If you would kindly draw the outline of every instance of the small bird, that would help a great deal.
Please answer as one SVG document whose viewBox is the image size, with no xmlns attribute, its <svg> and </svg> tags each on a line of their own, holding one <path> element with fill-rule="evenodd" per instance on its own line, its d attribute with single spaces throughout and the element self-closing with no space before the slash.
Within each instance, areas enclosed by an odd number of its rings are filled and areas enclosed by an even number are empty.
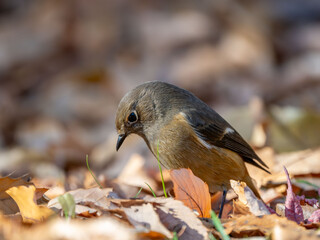
<svg viewBox="0 0 320 240">
<path fill-rule="evenodd" d="M 261 160 L 249 145 L 232 126 L 210 107 L 190 92 L 176 86 L 163 82 L 148 82 L 138 86 L 126 94 L 120 102 L 117 110 L 115 124 L 119 135 L 116 147 L 117 152 L 127 136 L 131 134 L 136 134 L 142 137 L 153 154 L 155 156 L 159 155 L 159 160 L 162 165 L 169 169 L 190 168 L 194 174 L 208 184 L 210 192 L 223 191 L 223 197 L 219 215 L 221 216 L 226 195 L 227 190 L 231 188 L 230 183 L 230 179 L 242 181 L 246 183 L 251 189 L 257 197 L 261 198 L 245 166 L 245 162 L 253 165 L 269 173 L 267 165 Z"/>
</svg>

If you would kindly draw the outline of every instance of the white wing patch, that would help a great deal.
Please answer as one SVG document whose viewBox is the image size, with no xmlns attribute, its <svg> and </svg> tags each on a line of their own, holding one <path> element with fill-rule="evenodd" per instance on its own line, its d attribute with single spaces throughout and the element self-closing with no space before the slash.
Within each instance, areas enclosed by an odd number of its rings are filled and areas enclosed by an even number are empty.
<svg viewBox="0 0 320 240">
<path fill-rule="evenodd" d="M 212 149 L 214 146 L 210 144 L 204 140 L 197 134 L 195 135 L 197 135 L 197 139 L 198 139 L 200 143 L 208 149 Z"/>
<path fill-rule="evenodd" d="M 224 135 L 231 133 L 234 133 L 234 130 L 228 127 L 227 127 L 224 132 Z"/>
</svg>

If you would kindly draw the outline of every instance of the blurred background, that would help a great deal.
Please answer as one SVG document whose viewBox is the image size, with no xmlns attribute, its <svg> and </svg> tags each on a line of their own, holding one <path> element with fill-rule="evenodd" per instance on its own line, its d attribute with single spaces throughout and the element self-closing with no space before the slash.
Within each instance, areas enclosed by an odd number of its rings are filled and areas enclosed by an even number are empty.
<svg viewBox="0 0 320 240">
<path fill-rule="evenodd" d="M 132 135 L 117 154 L 115 148 L 117 138 L 114 123 L 117 104 L 126 92 L 143 82 L 157 80 L 168 82 L 191 91 L 222 115 L 257 149 L 268 146 L 276 153 L 319 147 L 320 138 L 320 0 L 267 0 L 166 1 L 126 0 L 71 0 L 67 1 L 51 0 L 1 0 L 0 6 L 0 176 L 11 174 L 18 177 L 24 174 L 41 179 L 49 185 L 58 185 L 56 179 L 60 179 L 60 184 L 70 190 L 83 185 L 86 171 L 85 156 L 89 153 L 89 162 L 101 181 L 108 181 L 121 175 L 133 153 L 138 153 L 148 159 L 142 164 L 152 172 L 157 163 L 141 139 Z M 131 166 L 125 171 L 135 173 L 135 168 Z"/>
</svg>

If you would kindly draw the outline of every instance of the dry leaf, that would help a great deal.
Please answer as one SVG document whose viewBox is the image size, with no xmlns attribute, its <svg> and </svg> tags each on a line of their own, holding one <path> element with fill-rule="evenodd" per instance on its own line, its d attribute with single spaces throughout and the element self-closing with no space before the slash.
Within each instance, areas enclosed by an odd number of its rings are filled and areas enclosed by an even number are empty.
<svg viewBox="0 0 320 240">
<path fill-rule="evenodd" d="M 315 223 L 320 223 L 320 209 L 319 209 L 315 211 L 314 211 L 308 219 L 308 222 Z"/>
<path fill-rule="evenodd" d="M 151 231 L 160 233 L 164 236 L 162 237 L 172 238 L 172 235 L 170 231 L 162 224 L 158 215 L 155 211 L 152 204 L 151 203 L 147 203 L 139 206 L 132 206 L 128 208 L 123 209 L 127 217 L 131 224 L 135 227 L 138 232 L 147 232 L 147 233 Z"/>
<path fill-rule="evenodd" d="M 97 218 L 92 218 L 85 221 L 75 219 L 70 221 L 60 218 L 56 218 L 46 224 L 37 225 L 30 228 L 17 229 L 15 226 L 16 232 L 11 233 L 10 237 L 5 239 L 18 240 L 22 239 L 27 240 L 59 239 L 69 240 L 80 239 L 91 239 L 100 240 L 104 239 L 113 240 L 133 240 L 137 238 L 132 228 L 125 224 L 110 217 L 101 217 Z"/>
<path fill-rule="evenodd" d="M 291 175 L 298 175 L 304 174 L 308 175 L 311 173 L 320 173 L 320 164 L 318 164 L 318 163 L 320 156 L 320 148 L 319 148 L 312 150 L 310 149 L 302 151 L 282 154 L 276 156 L 276 162 L 278 163 L 275 167 L 275 171 L 281 172 L 282 170 L 283 165 L 286 166 Z"/>
<path fill-rule="evenodd" d="M 152 189 L 156 189 L 157 185 L 154 179 L 150 178 L 146 173 L 146 172 L 143 168 L 145 160 L 141 155 L 137 154 L 133 154 L 124 168 L 121 173 L 115 181 L 116 182 L 120 184 L 124 184 L 136 187 L 141 187 L 146 190 L 150 191 L 149 187 L 145 184 L 146 182 L 150 185 Z"/>
<path fill-rule="evenodd" d="M 73 191 L 67 192 L 72 195 L 76 204 L 76 214 L 81 214 L 88 211 L 90 213 L 95 213 L 100 209 L 108 209 L 110 205 L 110 199 L 106 197 L 112 192 L 112 188 L 99 189 L 101 188 L 93 188 L 89 189 L 78 189 Z M 49 201 L 48 206 L 50 208 L 55 208 L 61 210 L 62 208 L 59 202 L 58 197 Z"/>
<path fill-rule="evenodd" d="M 312 214 L 312 213 L 316 211 L 317 209 L 311 206 L 307 205 L 303 205 L 301 206 L 303 213 L 304 219 L 308 219 Z M 278 203 L 276 206 L 276 211 L 278 215 L 285 217 L 285 208 L 286 210 L 285 204 Z"/>
<path fill-rule="evenodd" d="M 24 222 L 27 223 L 34 223 L 42 221 L 52 215 L 54 212 L 50 209 L 44 206 L 39 206 L 34 202 L 36 189 L 34 186 L 30 185 L 31 186 L 23 186 L 13 187 L 7 190 L 6 193 L 10 195 L 14 200 L 17 204 L 21 213 Z"/>
<path fill-rule="evenodd" d="M 249 206 L 247 206 L 237 199 L 233 203 L 233 214 L 236 215 L 250 215 L 253 213 L 251 213 L 249 208 L 247 207 Z"/>
<path fill-rule="evenodd" d="M 153 203 L 153 204 L 156 209 L 155 211 L 157 212 L 163 225 L 172 232 L 176 232 L 179 238 L 186 240 L 208 239 L 208 235 L 206 227 L 202 223 L 195 215 L 190 208 L 187 207 L 180 201 L 175 200 L 171 198 L 154 198 L 147 196 L 143 199 L 147 202 Z"/>
<path fill-rule="evenodd" d="M 251 177 L 259 188 L 261 186 L 267 183 L 265 179 L 269 179 L 274 177 L 274 173 L 273 169 L 275 162 L 275 153 L 273 149 L 269 147 L 265 147 L 261 149 L 257 149 L 256 153 L 257 153 L 260 158 L 264 161 L 269 168 L 269 171 L 273 174 L 271 175 L 263 171 L 257 170 L 257 168 L 251 164 L 246 164 L 246 166 Z"/>
<path fill-rule="evenodd" d="M 199 178 L 194 175 L 190 169 L 186 169 L 182 168 L 183 169 L 176 169 L 169 171 L 174 185 L 175 199 L 182 201 L 186 205 L 199 214 L 199 217 L 210 218 L 211 203 L 211 199 L 209 191 L 208 185 Z"/>
<path fill-rule="evenodd" d="M 285 204 L 285 215 L 288 219 L 296 222 L 299 223 L 304 221 L 303 211 L 301 206 L 300 203 L 300 202 L 293 192 L 292 187 L 292 183 L 291 183 L 289 175 L 287 170 L 284 166 L 284 170 L 286 174 L 287 178 L 287 183 L 288 187 L 287 190 L 287 194 Z"/>
<path fill-rule="evenodd" d="M 232 237 L 236 237 L 269 235 L 273 230 L 273 229 L 277 224 L 282 223 L 293 229 L 305 229 L 294 222 L 282 217 L 273 214 L 271 215 L 266 215 L 259 217 L 252 215 L 248 215 L 237 218 L 234 218 L 228 221 L 224 225 L 226 234 L 231 234 Z"/>
<path fill-rule="evenodd" d="M 231 186 L 238 196 L 239 197 L 239 201 L 241 202 L 249 208 L 251 213 L 252 213 L 256 216 L 259 216 L 266 215 L 270 214 L 269 210 L 263 202 L 263 201 L 257 198 L 249 187 L 248 188 L 244 182 L 239 182 L 234 180 L 230 180 Z"/>
<path fill-rule="evenodd" d="M 2 177 L 4 178 L 0 178 L 0 200 L 5 199 L 9 197 L 7 193 L 6 194 L 6 190 L 12 187 L 17 186 L 25 186 L 34 185 L 31 183 L 26 181 L 22 178 L 18 178 Z"/>
<path fill-rule="evenodd" d="M 296 228 L 290 225 L 290 226 L 282 223 L 281 224 L 277 224 L 274 228 L 271 239 L 276 240 L 319 240 L 319 235 L 318 235 L 313 231 L 308 231 L 302 228 Z"/>
<path fill-rule="evenodd" d="M 114 204 L 119 207 L 130 207 L 136 205 L 141 205 L 145 203 L 145 200 L 141 199 L 110 199 L 110 201 Z"/>
<path fill-rule="evenodd" d="M 318 201 L 319 200 L 314 198 L 310 199 L 305 198 L 305 196 L 303 195 L 301 196 L 296 196 L 298 200 L 299 200 L 301 204 L 307 204 L 313 207 L 319 208 L 320 206 L 320 202 Z"/>
<path fill-rule="evenodd" d="M 18 178 L 2 177 L 4 178 L 0 178 L 0 209 L 5 215 L 18 213 L 19 209 L 16 203 L 6 192 L 9 188 L 16 186 L 26 186 L 33 185 L 32 183 L 28 182 L 27 182 L 22 178 Z"/>
</svg>

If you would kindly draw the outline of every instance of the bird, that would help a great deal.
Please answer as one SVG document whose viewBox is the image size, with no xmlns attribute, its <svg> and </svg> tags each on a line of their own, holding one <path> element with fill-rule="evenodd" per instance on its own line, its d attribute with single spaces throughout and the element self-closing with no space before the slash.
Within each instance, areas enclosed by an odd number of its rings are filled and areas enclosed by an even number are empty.
<svg viewBox="0 0 320 240">
<path fill-rule="evenodd" d="M 220 218 L 222 213 L 227 191 L 231 188 L 230 183 L 231 179 L 245 182 L 259 199 L 262 199 L 248 172 L 245 163 L 248 163 L 268 173 L 268 166 L 264 163 L 250 146 L 232 126 L 221 116 L 204 102 L 190 92 L 186 90 L 165 82 L 157 81 L 151 81 L 139 85 L 124 95 L 119 104 L 117 109 L 115 121 L 116 128 L 118 135 L 116 146 L 117 152 L 128 135 L 135 134 L 143 138 L 148 147 L 155 157 L 159 155 L 159 161 L 165 168 L 170 169 L 189 168 L 198 177 L 208 184 L 209 190 L 212 193 L 219 191 L 223 192 L 221 205 L 219 213 Z"/>
</svg>

